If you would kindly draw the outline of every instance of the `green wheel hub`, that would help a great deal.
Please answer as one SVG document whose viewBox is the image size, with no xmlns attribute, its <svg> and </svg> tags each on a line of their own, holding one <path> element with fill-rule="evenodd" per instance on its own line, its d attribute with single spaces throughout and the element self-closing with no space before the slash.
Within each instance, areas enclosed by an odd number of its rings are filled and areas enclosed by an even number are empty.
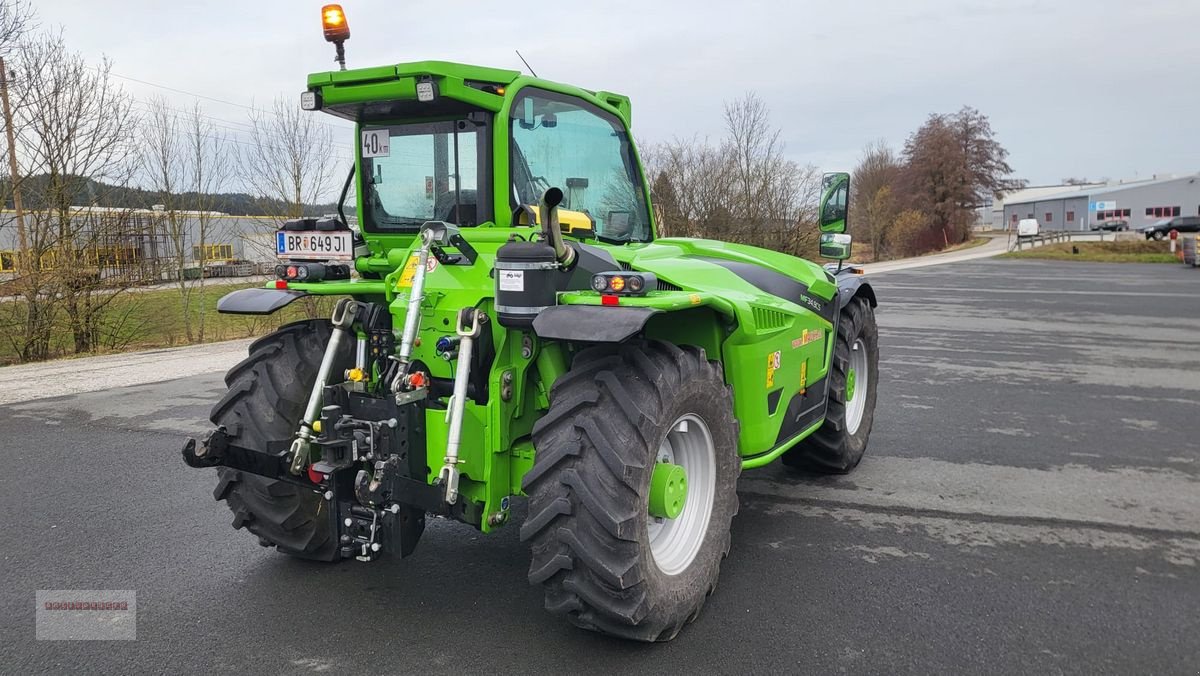
<svg viewBox="0 0 1200 676">
<path fill-rule="evenodd" d="M 854 399 L 856 384 L 856 371 L 854 368 L 850 368 L 847 374 L 846 383 L 846 398 L 848 402 Z"/>
<path fill-rule="evenodd" d="M 682 513 L 687 495 L 687 477 L 682 465 L 660 462 L 655 465 L 651 479 L 648 511 L 651 516 L 661 518 L 675 519 Z"/>
</svg>

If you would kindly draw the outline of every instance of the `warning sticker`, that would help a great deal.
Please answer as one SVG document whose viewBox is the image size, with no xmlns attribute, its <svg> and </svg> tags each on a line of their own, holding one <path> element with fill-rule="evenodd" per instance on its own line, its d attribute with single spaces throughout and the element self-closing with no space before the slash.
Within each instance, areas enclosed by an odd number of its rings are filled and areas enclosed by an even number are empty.
<svg viewBox="0 0 1200 676">
<path fill-rule="evenodd" d="M 404 288 L 411 287 L 416 274 L 417 267 L 419 259 L 418 255 L 412 254 L 407 260 L 397 284 L 397 288 Z M 426 273 L 432 273 L 438 266 L 438 262 L 435 257 L 431 256 L 427 259 L 426 268 Z"/>
<path fill-rule="evenodd" d="M 497 270 L 499 289 L 503 291 L 511 291 L 520 292 L 524 291 L 524 271 L 520 270 Z"/>
<path fill-rule="evenodd" d="M 781 367 L 781 351 L 776 351 L 768 355 L 766 378 L 766 386 L 768 389 L 774 387 L 774 378 L 775 372 Z"/>
<path fill-rule="evenodd" d="M 418 260 L 417 255 L 411 255 L 407 260 L 400 277 L 397 283 L 397 287 L 411 287 L 416 271 Z"/>
</svg>

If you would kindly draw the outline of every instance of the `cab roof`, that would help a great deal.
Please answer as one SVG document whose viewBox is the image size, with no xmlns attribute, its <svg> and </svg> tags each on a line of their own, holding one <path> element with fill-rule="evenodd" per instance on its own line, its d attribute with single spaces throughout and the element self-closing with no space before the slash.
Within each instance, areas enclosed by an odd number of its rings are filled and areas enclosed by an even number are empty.
<svg viewBox="0 0 1200 676">
<path fill-rule="evenodd" d="M 416 85 L 418 81 L 431 80 L 436 84 L 439 97 L 445 97 L 497 113 L 504 107 L 506 89 L 530 86 L 581 97 L 620 115 L 629 126 L 631 119 L 631 105 L 628 97 L 610 92 L 589 90 L 525 75 L 519 71 L 443 61 L 418 61 L 391 65 L 314 73 L 308 76 L 308 90 L 320 93 L 322 108 L 332 114 L 359 122 L 372 116 L 371 111 L 379 109 L 369 104 L 393 101 L 416 101 Z"/>
</svg>

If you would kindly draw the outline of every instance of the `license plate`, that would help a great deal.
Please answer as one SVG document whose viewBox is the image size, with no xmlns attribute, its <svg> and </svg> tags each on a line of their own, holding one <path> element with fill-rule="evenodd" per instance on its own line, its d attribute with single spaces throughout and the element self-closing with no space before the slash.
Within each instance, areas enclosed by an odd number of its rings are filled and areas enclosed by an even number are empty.
<svg viewBox="0 0 1200 676">
<path fill-rule="evenodd" d="M 329 232 L 309 231 L 305 232 L 277 231 L 277 253 L 279 258 L 319 259 L 323 260 L 338 259 L 353 259 L 352 233 L 345 231 Z"/>
</svg>

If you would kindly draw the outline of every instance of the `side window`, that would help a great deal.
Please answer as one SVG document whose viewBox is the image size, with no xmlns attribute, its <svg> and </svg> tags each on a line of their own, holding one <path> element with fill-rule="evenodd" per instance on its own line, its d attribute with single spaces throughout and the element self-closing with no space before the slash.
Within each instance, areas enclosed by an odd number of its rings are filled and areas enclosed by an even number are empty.
<svg viewBox="0 0 1200 676">
<path fill-rule="evenodd" d="M 561 208 L 585 214 L 591 221 L 598 237 L 615 241 L 644 241 L 650 239 L 649 217 L 640 171 L 635 163 L 629 136 L 618 117 L 573 97 L 537 90 L 526 90 L 514 101 L 511 116 L 511 171 L 514 200 L 523 205 L 535 206 L 543 193 L 549 187 L 559 187 L 565 195 Z"/>
</svg>

